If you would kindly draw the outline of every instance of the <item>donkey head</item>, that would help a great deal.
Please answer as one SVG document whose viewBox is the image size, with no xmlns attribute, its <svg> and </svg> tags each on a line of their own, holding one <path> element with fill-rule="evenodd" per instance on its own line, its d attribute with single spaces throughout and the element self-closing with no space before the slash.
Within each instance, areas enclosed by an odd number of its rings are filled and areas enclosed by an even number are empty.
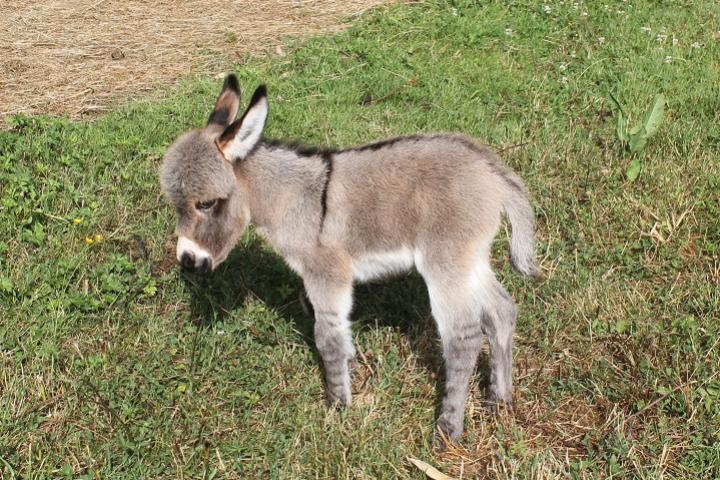
<svg viewBox="0 0 720 480">
<path fill-rule="evenodd" d="M 229 75 L 226 79 L 213 111 L 205 128 L 193 130 L 184 134 L 171 145 L 164 157 L 160 173 L 160 183 L 165 194 L 178 212 L 176 257 L 181 266 L 189 270 L 203 272 L 213 269 L 225 259 L 250 221 L 247 186 L 236 178 L 235 170 L 236 164 L 250 155 L 260 140 L 267 116 L 268 106 L 265 86 L 258 87 L 242 117 L 234 121 L 239 109 L 240 93 L 237 77 Z"/>
</svg>

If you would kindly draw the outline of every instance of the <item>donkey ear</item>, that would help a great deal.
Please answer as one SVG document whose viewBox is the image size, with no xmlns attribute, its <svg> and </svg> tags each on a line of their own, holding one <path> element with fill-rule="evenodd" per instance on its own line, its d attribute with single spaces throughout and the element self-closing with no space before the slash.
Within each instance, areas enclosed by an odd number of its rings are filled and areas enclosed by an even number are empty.
<svg viewBox="0 0 720 480">
<path fill-rule="evenodd" d="M 266 87 L 263 84 L 256 89 L 253 95 L 248 108 L 240 119 L 230 124 L 220 136 L 216 139 L 216 144 L 227 160 L 232 162 L 240 159 L 244 159 L 248 154 L 257 144 L 261 138 L 268 112 L 268 105 Z"/>
<path fill-rule="evenodd" d="M 213 111 L 208 120 L 208 126 L 217 125 L 223 128 L 227 127 L 235 118 L 239 110 L 240 90 L 238 80 L 234 74 L 230 74 L 225 79 L 222 90 L 218 97 Z"/>
</svg>

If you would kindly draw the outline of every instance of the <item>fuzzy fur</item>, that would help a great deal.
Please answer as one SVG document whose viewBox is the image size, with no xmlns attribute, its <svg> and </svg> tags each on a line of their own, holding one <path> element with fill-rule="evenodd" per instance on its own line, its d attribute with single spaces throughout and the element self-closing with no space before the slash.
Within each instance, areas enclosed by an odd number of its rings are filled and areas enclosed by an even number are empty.
<svg viewBox="0 0 720 480">
<path fill-rule="evenodd" d="M 227 112 L 237 112 L 239 97 L 233 79 L 226 81 L 207 126 L 181 136 L 167 151 L 160 174 L 162 188 L 179 213 L 177 235 L 193 241 L 214 268 L 225 259 L 250 221 L 302 278 L 315 315 L 315 342 L 323 362 L 329 402 L 345 406 L 352 403 L 348 365 L 354 354 L 349 322 L 354 282 L 364 281 L 415 267 L 426 281 L 433 315 L 441 338 L 446 372 L 446 384 L 438 426 L 443 435 L 455 440 L 462 432 L 464 410 L 469 384 L 484 337 L 490 342 L 491 378 L 489 396 L 494 403 L 512 403 L 512 340 L 517 313 L 514 302 L 493 274 L 490 264 L 490 247 L 505 212 L 513 229 L 510 246 L 512 263 L 523 274 L 535 274 L 532 209 L 523 182 L 486 147 L 460 135 L 425 135 L 397 138 L 350 149 L 332 151 L 294 148 L 260 140 L 268 108 L 264 88 L 258 90 L 244 116 L 253 122 L 235 121 Z M 213 209 L 200 210 L 201 202 L 218 199 Z M 185 266 L 199 268 L 186 258 Z"/>
</svg>

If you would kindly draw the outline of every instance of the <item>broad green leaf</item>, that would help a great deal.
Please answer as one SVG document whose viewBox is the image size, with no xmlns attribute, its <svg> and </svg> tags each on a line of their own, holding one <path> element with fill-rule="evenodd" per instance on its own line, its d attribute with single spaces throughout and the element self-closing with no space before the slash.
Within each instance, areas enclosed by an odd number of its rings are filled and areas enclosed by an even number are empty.
<svg viewBox="0 0 720 480">
<path fill-rule="evenodd" d="M 630 136 L 629 144 L 629 148 L 631 153 L 635 153 L 643 149 L 647 143 L 649 137 L 646 133 L 644 127 L 636 133 Z"/>
<path fill-rule="evenodd" d="M 626 176 L 628 181 L 633 182 L 637 179 L 641 171 L 641 162 L 636 158 L 630 162 L 626 171 Z"/>
<path fill-rule="evenodd" d="M 665 98 L 662 94 L 658 94 L 654 102 L 647 111 L 644 118 L 644 123 L 631 130 L 629 145 L 631 153 L 635 153 L 643 149 L 646 145 L 649 138 L 656 133 L 663 119 L 664 113 Z"/>
<path fill-rule="evenodd" d="M 644 127 L 647 137 L 654 135 L 662 122 L 664 116 L 665 98 L 663 94 L 659 94 L 655 97 L 655 101 L 646 113 L 645 118 Z"/>
</svg>

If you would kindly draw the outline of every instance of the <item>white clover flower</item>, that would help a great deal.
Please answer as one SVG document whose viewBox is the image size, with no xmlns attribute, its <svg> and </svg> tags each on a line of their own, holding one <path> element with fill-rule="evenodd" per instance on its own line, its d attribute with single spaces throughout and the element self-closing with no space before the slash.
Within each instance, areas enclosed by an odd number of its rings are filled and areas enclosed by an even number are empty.
<svg viewBox="0 0 720 480">
<path fill-rule="evenodd" d="M 672 63 L 673 57 L 668 55 L 667 57 L 666 55 L 663 61 L 664 63 L 668 64 Z"/>
<path fill-rule="evenodd" d="M 597 40 L 598 44 L 602 44 L 601 45 L 605 43 L 605 37 L 601 36 L 602 37 L 598 37 Z"/>
<path fill-rule="evenodd" d="M 514 31 L 510 28 L 506 28 L 505 30 L 505 34 L 508 36 L 512 36 L 513 32 Z"/>
<path fill-rule="evenodd" d="M 588 16 L 588 12 L 587 11 L 583 11 L 581 14 L 582 17 L 586 17 Z"/>
<path fill-rule="evenodd" d="M 543 6 L 543 11 L 546 13 L 550 13 L 551 11 L 551 7 L 549 5 L 545 4 Z"/>
<path fill-rule="evenodd" d="M 567 64 L 563 63 L 561 63 L 558 68 L 559 68 L 560 71 L 563 72 L 566 70 L 567 70 Z"/>
<path fill-rule="evenodd" d="M 667 35 L 665 34 L 658 34 L 656 37 L 656 41 L 660 42 L 664 42 L 667 38 Z"/>
<path fill-rule="evenodd" d="M 699 42 L 695 42 L 691 44 L 691 48 L 698 49 L 702 48 L 701 47 L 701 44 Z"/>
<path fill-rule="evenodd" d="M 568 83 L 568 77 L 566 76 L 562 76 L 561 79 L 561 83 L 565 84 Z"/>
</svg>

